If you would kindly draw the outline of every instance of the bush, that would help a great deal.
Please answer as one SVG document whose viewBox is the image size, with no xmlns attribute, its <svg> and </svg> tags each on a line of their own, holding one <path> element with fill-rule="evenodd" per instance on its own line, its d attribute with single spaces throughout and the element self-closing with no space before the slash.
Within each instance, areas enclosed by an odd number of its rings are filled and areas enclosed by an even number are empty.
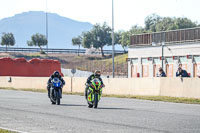
<svg viewBox="0 0 200 133">
<path fill-rule="evenodd" d="M 43 51 L 40 51 L 40 54 L 47 54 Z"/>
</svg>

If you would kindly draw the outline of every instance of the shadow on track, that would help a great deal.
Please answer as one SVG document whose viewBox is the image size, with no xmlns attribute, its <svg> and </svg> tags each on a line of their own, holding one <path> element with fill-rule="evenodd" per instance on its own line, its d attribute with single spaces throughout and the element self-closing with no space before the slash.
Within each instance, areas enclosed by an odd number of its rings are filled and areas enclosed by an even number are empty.
<svg viewBox="0 0 200 133">
<path fill-rule="evenodd" d="M 86 106 L 88 105 L 84 105 L 74 104 L 60 104 L 60 106 Z"/>
<path fill-rule="evenodd" d="M 111 110 L 131 110 L 133 109 L 125 108 L 113 108 L 107 107 L 109 108 L 103 107 L 99 107 L 96 109 L 100 109 Z"/>
</svg>

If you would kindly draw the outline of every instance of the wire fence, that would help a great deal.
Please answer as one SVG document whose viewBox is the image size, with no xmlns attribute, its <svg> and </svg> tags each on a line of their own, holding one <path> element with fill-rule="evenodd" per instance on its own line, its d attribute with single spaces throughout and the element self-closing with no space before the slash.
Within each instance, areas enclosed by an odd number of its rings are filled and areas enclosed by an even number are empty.
<svg viewBox="0 0 200 133">
<path fill-rule="evenodd" d="M 50 53 L 78 53 L 83 54 L 87 53 L 87 50 L 85 49 L 58 49 L 52 48 L 46 49 L 48 48 L 43 48 L 43 50 L 46 54 L 47 52 Z M 34 52 L 32 53 L 36 52 L 40 52 L 41 51 L 40 48 L 25 48 L 9 47 L 0 47 L 0 52 Z M 115 52 L 114 50 L 115 54 L 122 54 L 126 53 L 126 51 L 120 50 L 115 50 Z M 112 54 L 112 50 L 103 50 L 104 54 Z M 92 54 L 101 54 L 101 51 L 91 51 L 93 52 L 89 52 Z"/>
<path fill-rule="evenodd" d="M 80 64 L 76 65 L 72 65 L 68 64 L 63 67 L 70 69 L 75 69 L 83 71 L 94 72 L 95 70 L 99 70 L 101 71 L 103 75 L 108 75 L 106 76 L 112 77 L 112 63 L 107 61 L 102 61 L 92 60 L 94 61 L 89 61 L 85 62 L 83 61 L 78 63 Z M 128 66 L 127 62 L 119 63 L 116 62 L 115 65 L 115 77 L 122 77 L 127 78 L 128 76 Z"/>
</svg>

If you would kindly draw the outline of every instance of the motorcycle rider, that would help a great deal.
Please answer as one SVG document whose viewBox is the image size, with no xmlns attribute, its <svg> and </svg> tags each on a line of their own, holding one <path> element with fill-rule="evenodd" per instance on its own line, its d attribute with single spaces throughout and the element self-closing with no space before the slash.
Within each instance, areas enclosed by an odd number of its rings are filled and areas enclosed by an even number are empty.
<svg viewBox="0 0 200 133">
<path fill-rule="evenodd" d="M 47 83 L 48 96 L 50 99 L 50 90 L 52 81 L 55 77 L 60 78 L 58 79 L 62 82 L 61 91 L 61 99 L 62 97 L 62 88 L 65 84 L 65 82 L 58 71 L 55 71 L 50 77 Z"/>
<path fill-rule="evenodd" d="M 85 93 L 85 97 L 87 100 L 87 92 L 89 88 L 89 86 L 91 82 L 94 78 L 98 78 L 101 82 L 104 87 L 105 85 L 104 86 L 103 82 L 100 76 L 101 76 L 101 71 L 99 70 L 95 70 L 94 74 L 90 75 L 87 80 L 86 84 Z"/>
</svg>

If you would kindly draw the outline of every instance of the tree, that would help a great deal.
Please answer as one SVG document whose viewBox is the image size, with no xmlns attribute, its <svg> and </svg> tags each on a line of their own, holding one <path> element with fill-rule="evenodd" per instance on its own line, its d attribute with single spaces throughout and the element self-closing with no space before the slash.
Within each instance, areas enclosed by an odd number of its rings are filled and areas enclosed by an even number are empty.
<svg viewBox="0 0 200 133">
<path fill-rule="evenodd" d="M 79 53 L 81 42 L 82 42 L 82 38 L 83 37 L 80 36 L 72 38 L 72 44 L 74 45 L 78 45 L 79 46 L 78 51 L 78 55 L 79 57 Z"/>
<path fill-rule="evenodd" d="M 165 17 L 163 18 L 161 18 L 160 21 L 157 21 L 155 27 L 155 31 L 157 32 L 162 31 L 175 30 L 179 28 L 174 24 L 174 19 L 176 18 Z"/>
<path fill-rule="evenodd" d="M 120 44 L 119 40 L 121 39 L 121 31 L 117 31 L 119 32 L 115 32 L 114 35 L 114 45 L 119 44 Z"/>
<path fill-rule="evenodd" d="M 3 36 L 1 38 L 1 44 L 2 46 L 6 45 L 6 53 L 7 51 L 7 47 L 10 46 L 14 46 L 15 42 L 15 39 L 13 34 L 11 33 L 3 33 Z"/>
<path fill-rule="evenodd" d="M 117 31 L 119 32 L 114 32 L 114 45 L 119 44 L 120 44 L 119 41 L 121 37 L 121 33 L 120 32 L 122 31 Z M 111 36 L 111 41 L 110 39 L 111 42 L 106 45 L 111 46 L 112 44 L 112 33 L 110 34 Z"/>
<path fill-rule="evenodd" d="M 162 21 L 158 21 L 156 24 L 156 32 L 160 31 L 164 31 L 175 30 L 179 29 L 192 28 L 197 26 L 198 25 L 194 22 L 193 22 L 187 18 L 178 18 L 172 17 L 174 18 L 169 17 L 165 17 L 160 20 Z"/>
<path fill-rule="evenodd" d="M 98 24 L 95 25 L 92 30 L 92 34 L 94 35 L 93 46 L 95 48 L 100 48 L 101 50 L 102 55 L 104 58 L 103 47 L 106 45 L 111 45 L 112 43 L 111 33 L 111 29 L 105 22 L 102 26 Z"/>
<path fill-rule="evenodd" d="M 48 45 L 47 44 L 47 40 L 45 36 L 45 35 L 40 34 L 38 33 L 35 34 L 31 36 L 31 41 L 27 41 L 28 46 L 38 46 L 40 48 L 40 52 L 42 53 L 46 53 L 42 50 L 42 46 Z"/>
<path fill-rule="evenodd" d="M 131 26 L 133 27 L 129 30 L 130 34 L 137 34 L 146 33 L 147 32 L 144 28 L 137 25 L 133 25 L 135 26 Z"/>
<path fill-rule="evenodd" d="M 182 17 L 184 18 L 168 17 L 161 17 L 155 14 L 154 14 L 147 16 L 145 19 L 145 28 L 146 32 L 156 32 L 163 31 L 174 30 L 188 28 L 196 27 L 197 25 L 197 23 L 191 21 L 190 19 L 186 18 Z"/>
<path fill-rule="evenodd" d="M 123 48 L 125 52 L 125 48 L 127 48 L 130 44 L 130 32 L 128 31 L 124 32 L 126 31 L 120 33 L 120 36 L 119 45 L 120 43 Z"/>
<path fill-rule="evenodd" d="M 156 24 L 159 20 L 160 22 L 161 17 L 159 15 L 155 14 L 152 14 L 148 16 L 145 18 L 145 30 L 147 31 L 156 32 L 156 28 L 155 30 Z"/>
<path fill-rule="evenodd" d="M 120 31 L 118 32 L 119 36 L 118 34 L 119 38 L 118 43 L 121 45 L 124 50 L 125 52 L 125 50 L 130 44 L 130 36 L 134 34 L 140 34 L 148 32 L 142 27 L 137 25 L 136 25 L 132 26 L 132 28 L 128 31 Z"/>
<path fill-rule="evenodd" d="M 176 18 L 174 21 L 175 25 L 177 25 L 177 28 L 180 29 L 188 28 L 192 28 L 197 26 L 197 23 L 196 22 L 192 22 L 190 19 L 186 18 Z"/>
<path fill-rule="evenodd" d="M 91 31 L 83 33 L 83 35 L 82 44 L 84 48 L 91 48 L 92 46 L 97 49 L 100 48 L 102 55 L 104 58 L 103 47 L 106 45 L 111 45 L 112 41 L 111 34 L 111 29 L 105 22 L 103 25 L 97 24 L 94 25 Z"/>
<path fill-rule="evenodd" d="M 93 44 L 93 34 L 89 31 L 87 32 L 83 32 L 82 35 L 83 33 L 82 37 L 83 35 L 82 42 L 82 46 L 85 48 L 91 48 L 91 47 Z"/>
</svg>

